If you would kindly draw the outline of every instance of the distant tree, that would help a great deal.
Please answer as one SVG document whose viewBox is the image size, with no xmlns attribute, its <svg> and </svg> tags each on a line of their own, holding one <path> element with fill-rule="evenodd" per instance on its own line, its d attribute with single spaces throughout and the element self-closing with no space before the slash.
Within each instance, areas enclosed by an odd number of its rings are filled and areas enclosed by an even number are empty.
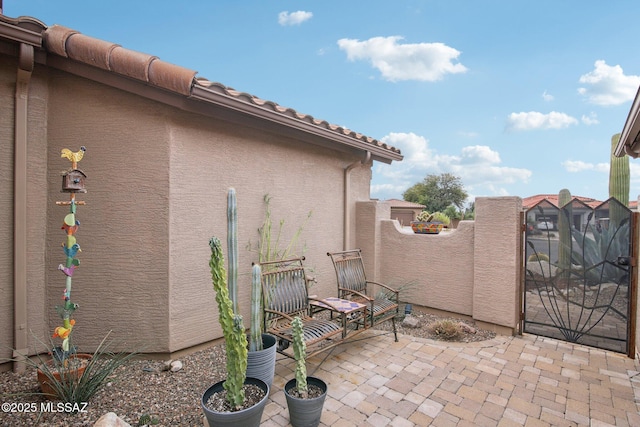
<svg viewBox="0 0 640 427">
<path fill-rule="evenodd" d="M 448 173 L 444 173 L 439 175 L 428 174 L 423 181 L 415 184 L 403 193 L 404 200 L 425 205 L 428 212 L 443 212 L 450 206 L 455 206 L 461 211 L 468 195 L 464 189 L 460 178 Z"/>
<path fill-rule="evenodd" d="M 465 208 L 465 213 L 464 211 L 463 219 L 467 220 L 471 220 L 475 219 L 475 202 L 471 202 L 469 206 L 470 207 Z"/>
</svg>

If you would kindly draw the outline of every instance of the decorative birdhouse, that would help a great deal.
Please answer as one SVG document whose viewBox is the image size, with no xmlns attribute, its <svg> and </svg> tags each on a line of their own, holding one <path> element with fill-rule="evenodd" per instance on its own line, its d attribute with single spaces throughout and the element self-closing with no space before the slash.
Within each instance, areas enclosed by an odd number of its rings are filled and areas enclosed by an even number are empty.
<svg viewBox="0 0 640 427">
<path fill-rule="evenodd" d="M 85 180 L 86 176 L 81 170 L 75 169 L 71 169 L 63 174 L 62 192 L 79 193 L 86 193 L 85 184 Z"/>
</svg>

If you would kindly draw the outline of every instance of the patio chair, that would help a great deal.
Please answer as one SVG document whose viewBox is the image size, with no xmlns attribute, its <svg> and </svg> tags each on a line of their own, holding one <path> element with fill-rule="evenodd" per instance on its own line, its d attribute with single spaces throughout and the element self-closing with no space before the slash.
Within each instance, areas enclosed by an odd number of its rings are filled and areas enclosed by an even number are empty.
<svg viewBox="0 0 640 427">
<path fill-rule="evenodd" d="M 345 338 L 343 334 L 344 328 L 339 319 L 312 318 L 311 301 L 322 301 L 308 296 L 308 281 L 303 264 L 304 257 L 286 260 L 260 263 L 261 269 L 261 281 L 263 293 L 264 321 L 264 329 L 266 333 L 275 335 L 278 341 L 277 351 L 285 356 L 294 358 L 290 345 L 293 341 L 292 330 L 292 323 L 295 317 L 300 317 L 303 323 L 303 335 L 307 350 L 307 357 L 311 357 L 316 354 L 339 344 Z M 330 303 L 322 302 L 328 305 L 329 309 L 333 309 Z"/>
<path fill-rule="evenodd" d="M 335 269 L 338 287 L 338 297 L 358 302 L 368 305 L 369 325 L 373 326 L 391 320 L 396 343 L 398 340 L 395 319 L 398 314 L 399 300 L 399 292 L 387 285 L 377 282 L 367 281 L 362 256 L 360 249 L 346 251 L 326 253 L 331 259 Z"/>
</svg>

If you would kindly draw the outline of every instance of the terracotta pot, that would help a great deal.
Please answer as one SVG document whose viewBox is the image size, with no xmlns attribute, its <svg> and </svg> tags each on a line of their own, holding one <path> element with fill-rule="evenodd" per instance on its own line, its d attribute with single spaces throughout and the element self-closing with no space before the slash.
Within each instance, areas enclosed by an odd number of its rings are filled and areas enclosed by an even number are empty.
<svg viewBox="0 0 640 427">
<path fill-rule="evenodd" d="M 53 360 L 49 360 L 45 363 L 47 366 L 46 370 L 52 375 L 57 382 L 72 381 L 77 381 L 83 374 L 88 363 L 88 361 L 92 359 L 92 355 L 81 353 L 69 356 L 70 363 L 78 362 L 77 368 L 73 367 L 63 368 L 61 372 L 56 369 L 56 364 Z M 37 369 L 37 379 L 44 397 L 50 400 L 54 400 L 58 398 L 55 388 L 51 383 L 52 380 L 49 377 L 42 369 Z"/>
</svg>

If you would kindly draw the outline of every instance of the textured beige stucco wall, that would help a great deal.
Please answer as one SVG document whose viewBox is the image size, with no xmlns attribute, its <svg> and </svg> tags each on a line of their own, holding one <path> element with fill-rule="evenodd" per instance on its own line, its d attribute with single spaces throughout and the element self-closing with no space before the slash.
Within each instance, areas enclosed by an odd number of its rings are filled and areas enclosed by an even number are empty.
<svg viewBox="0 0 640 427">
<path fill-rule="evenodd" d="M 474 319 L 514 330 L 517 324 L 517 309 L 519 305 L 518 257 L 520 233 L 518 226 L 522 199 L 515 197 L 476 199 L 476 221 L 461 221 L 456 230 L 444 231 L 437 235 L 414 234 L 410 229 L 401 227 L 397 221 L 387 219 L 389 210 L 385 203 L 374 201 L 358 203 L 358 245 L 363 251 L 368 278 L 379 281 L 401 289 L 401 300 L 427 307 L 473 317 Z M 377 260 L 371 260 L 377 251 Z"/>
<path fill-rule="evenodd" d="M 520 262 L 522 254 L 522 233 L 520 227 L 520 214 L 522 210 L 522 200 L 518 197 L 477 197 L 475 203 L 475 232 L 473 317 L 478 320 L 503 326 L 515 328 L 519 320 Z"/>
<path fill-rule="evenodd" d="M 88 148 L 78 167 L 87 175 L 86 183 L 87 193 L 78 195 L 76 199 L 86 201 L 86 205 L 78 206 L 76 217 L 81 223 L 76 236 L 82 250 L 79 254 L 80 266 L 74 273 L 71 300 L 81 306 L 76 312 L 75 342 L 90 350 L 111 330 L 113 339 L 125 341 L 134 349 L 155 352 L 169 351 L 169 279 L 168 275 L 169 241 L 169 160 L 170 144 L 168 123 L 172 112 L 168 107 L 80 78 L 51 70 L 48 124 L 48 194 L 49 234 L 46 257 L 49 323 L 52 327 L 61 321 L 51 306 L 59 303 L 65 276 L 55 267 L 66 259 L 60 244 L 65 240 L 60 225 L 69 208 L 54 205 L 57 200 L 69 200 L 68 194 L 60 193 L 60 172 L 71 168 L 71 163 L 60 156 L 60 150 L 66 147 L 76 152 L 82 144 Z"/>
<path fill-rule="evenodd" d="M 41 67 L 36 67 L 29 82 L 29 88 L 27 146 L 27 249 L 27 304 L 28 308 L 26 329 L 27 339 L 32 351 L 37 339 L 46 339 L 49 333 L 45 318 L 46 287 L 44 261 L 45 253 L 47 196 L 46 123 L 48 88 Z M 14 59 L 0 55 L 0 127 L 0 135 L 3 142 L 0 166 L 0 208 L 3 213 L 0 223 L 0 235 L 5 243 L 0 251 L 0 267 L 4 273 L 0 276 L 0 291 L 4 297 L 0 300 L 0 321 L 8 333 L 0 335 L 0 358 L 12 357 L 10 349 L 14 347 L 13 327 L 14 323 L 14 251 L 14 157 L 15 153 L 14 146 L 16 72 L 17 63 Z"/>
<path fill-rule="evenodd" d="M 29 325 L 42 340 L 61 322 L 53 306 L 60 303 L 66 277 L 56 267 L 64 262 L 62 221 L 69 208 L 58 206 L 54 202 L 68 200 L 70 195 L 61 192 L 61 173 L 72 165 L 59 155 L 62 147 L 76 151 L 84 144 L 88 150 L 78 166 L 87 176 L 87 193 L 76 197 L 87 204 L 78 206 L 76 218 L 82 223 L 76 235 L 82 250 L 78 256 L 80 267 L 74 272 L 71 300 L 81 306 L 76 312 L 75 342 L 85 351 L 93 351 L 108 331 L 120 342 L 115 349 L 163 353 L 177 351 L 222 337 L 209 269 L 209 237 L 216 235 L 226 244 L 226 196 L 229 186 L 238 192 L 240 305 L 248 328 L 251 263 L 258 260 L 257 254 L 247 248 L 250 242 L 255 246 L 265 213 L 264 195 L 270 194 L 274 234 L 284 219 L 281 246 L 289 242 L 299 226 L 304 225 L 295 254 L 305 255 L 309 273 L 318 279 L 310 292 L 323 296 L 335 294 L 335 273 L 326 252 L 343 249 L 345 168 L 356 162 L 350 173 L 351 234 L 355 240 L 355 201 L 368 199 L 372 165 L 359 163 L 362 158 L 207 117 L 188 113 L 116 89 L 58 71 L 39 68 L 30 101 L 30 173 L 29 209 Z M 0 124 L 4 140 L 13 141 L 13 92 L 15 88 L 15 64 L 1 63 L 3 111 Z M 3 149 L 2 185 L 12 195 L 12 146 Z M 6 324 L 12 324 L 12 299 L 7 297 L 0 318 Z M 9 214 L 0 225 L 0 232 L 11 243 L 13 225 Z M 0 280 L 1 289 L 12 296 L 13 277 L 9 273 Z M 13 265 L 12 253 L 6 249 L 0 259 L 11 273 Z M 9 349 L 13 338 L 10 333 L 1 340 Z M 7 197 L 5 208 L 11 211 L 11 200 Z"/>
<path fill-rule="evenodd" d="M 251 263 L 259 260 L 257 254 L 246 249 L 249 242 L 257 245 L 258 231 L 265 217 L 264 194 L 270 194 L 274 241 L 280 220 L 285 220 L 280 247 L 286 246 L 311 212 L 300 237 L 297 254 L 306 256 L 305 264 L 317 281 L 310 292 L 322 296 L 335 295 L 335 274 L 326 252 L 342 249 L 343 211 L 343 183 L 344 169 L 353 159 L 345 160 L 334 151 L 305 145 L 270 134 L 246 130 L 216 120 L 178 115 L 172 123 L 171 178 L 171 230 L 170 261 L 172 350 L 189 346 L 221 336 L 208 264 L 210 253 L 208 242 L 210 237 L 215 235 L 223 241 L 226 255 L 226 226 L 227 188 L 236 188 L 238 205 L 239 290 L 239 304 L 248 328 L 250 296 Z M 368 197 L 370 168 L 363 167 L 353 171 L 352 188 Z"/>
</svg>

